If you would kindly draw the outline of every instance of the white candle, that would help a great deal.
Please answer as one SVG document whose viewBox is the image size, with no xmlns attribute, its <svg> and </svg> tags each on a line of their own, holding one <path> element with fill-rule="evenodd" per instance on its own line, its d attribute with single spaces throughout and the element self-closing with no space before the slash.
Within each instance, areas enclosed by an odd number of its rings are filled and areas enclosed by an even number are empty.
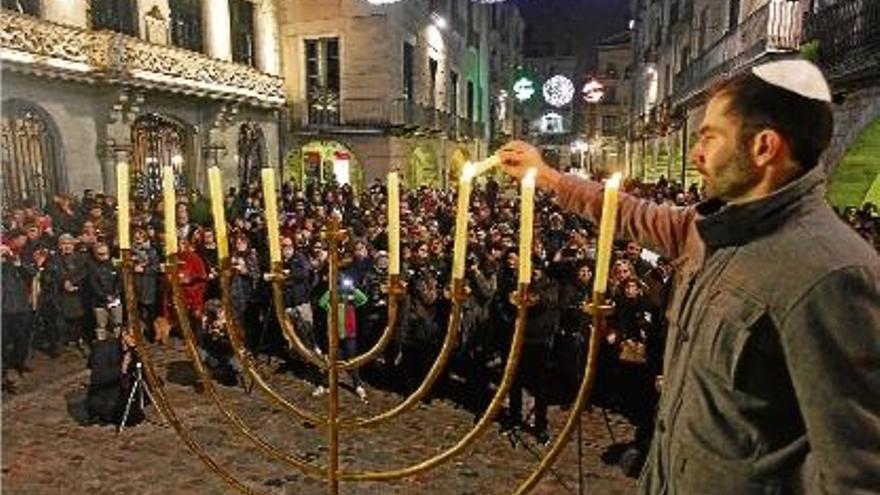
<svg viewBox="0 0 880 495">
<path fill-rule="evenodd" d="M 279 230 L 278 209 L 275 176 L 275 171 L 271 168 L 263 168 L 261 172 L 266 220 L 270 255 L 270 262 L 275 263 L 281 261 L 280 235 Z"/>
<path fill-rule="evenodd" d="M 176 220 L 176 207 L 175 178 L 174 168 L 167 165 L 163 167 L 163 202 L 164 214 L 165 236 L 165 252 L 167 257 L 177 252 L 178 248 L 178 244 Z"/>
<path fill-rule="evenodd" d="M 609 272 L 615 229 L 618 194 L 621 177 L 621 173 L 616 173 L 606 181 L 604 192 L 604 198 L 600 223 L 600 229 L 597 245 L 596 272 L 594 292 L 605 293 L 607 288 L 607 281 Z"/>
<path fill-rule="evenodd" d="M 118 240 L 120 249 L 130 249 L 130 205 L 129 198 L 130 180 L 128 163 L 124 161 L 120 161 L 117 165 L 116 173 L 117 177 L 117 202 Z"/>
<path fill-rule="evenodd" d="M 519 284 L 528 284 L 531 280 L 532 264 L 531 262 L 532 252 L 534 220 L 534 205 L 536 174 L 536 169 L 532 168 L 526 172 L 521 183 L 520 231 L 519 260 Z"/>
<path fill-rule="evenodd" d="M 208 169 L 209 187 L 211 199 L 212 212 L 214 220 L 215 230 L 215 236 L 217 244 L 218 258 L 220 260 L 228 259 L 228 244 L 223 191 L 221 173 L 219 167 L 213 166 Z"/>
<path fill-rule="evenodd" d="M 388 174 L 387 184 L 388 196 L 388 218 L 387 223 L 388 255 L 389 259 L 388 272 L 391 275 L 396 275 L 400 273 L 400 214 L 399 191 L 399 177 L 397 172 L 392 172 Z"/>
<path fill-rule="evenodd" d="M 464 273 L 467 244 L 467 233 L 469 213 L 469 206 L 473 175 L 473 163 L 467 162 L 464 166 L 459 180 L 454 243 L 452 279 L 460 279 L 464 277 Z"/>
</svg>

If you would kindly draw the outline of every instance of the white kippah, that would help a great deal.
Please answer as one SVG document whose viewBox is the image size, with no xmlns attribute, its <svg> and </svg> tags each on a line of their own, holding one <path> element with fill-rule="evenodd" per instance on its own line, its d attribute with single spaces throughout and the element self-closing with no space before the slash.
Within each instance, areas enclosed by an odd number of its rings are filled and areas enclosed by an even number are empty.
<svg viewBox="0 0 880 495">
<path fill-rule="evenodd" d="M 807 98 L 828 102 L 832 101 L 831 92 L 828 84 L 820 69 L 809 61 L 801 59 L 795 59 L 770 62 L 751 68 L 753 74 L 767 83 L 793 92 Z"/>
</svg>

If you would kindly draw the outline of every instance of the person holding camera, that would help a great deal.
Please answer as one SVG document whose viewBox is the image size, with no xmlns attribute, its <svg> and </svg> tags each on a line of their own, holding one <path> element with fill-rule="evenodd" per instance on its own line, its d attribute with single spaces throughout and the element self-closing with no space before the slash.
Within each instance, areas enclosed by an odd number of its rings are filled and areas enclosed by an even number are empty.
<svg viewBox="0 0 880 495">
<path fill-rule="evenodd" d="M 337 321 L 337 330 L 339 337 L 339 359 L 347 359 L 355 357 L 357 350 L 357 325 L 356 308 L 362 306 L 368 301 L 368 297 L 354 285 L 353 281 L 348 274 L 342 274 L 338 283 L 338 299 L 337 308 L 330 309 L 330 289 L 326 291 L 319 300 L 319 306 L 327 312 L 327 326 L 331 328 L 332 311 L 336 311 Z M 367 394 L 357 368 L 349 372 L 357 395 L 362 402 L 367 402 Z M 324 391 L 323 385 L 319 385 L 316 389 L 314 395 L 318 396 L 323 395 Z"/>
</svg>

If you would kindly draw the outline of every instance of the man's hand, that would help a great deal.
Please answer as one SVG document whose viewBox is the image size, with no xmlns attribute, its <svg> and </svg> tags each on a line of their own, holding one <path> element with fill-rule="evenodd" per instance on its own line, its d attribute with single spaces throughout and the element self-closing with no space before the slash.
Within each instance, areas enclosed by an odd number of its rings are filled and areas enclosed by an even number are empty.
<svg viewBox="0 0 880 495">
<path fill-rule="evenodd" d="M 504 171 L 516 179 L 521 180 L 528 170 L 533 167 L 537 169 L 536 183 L 540 187 L 546 189 L 554 189 L 561 178 L 562 174 L 545 163 L 539 150 L 532 145 L 523 141 L 511 141 L 499 149 L 497 153 L 499 157 Z"/>
</svg>

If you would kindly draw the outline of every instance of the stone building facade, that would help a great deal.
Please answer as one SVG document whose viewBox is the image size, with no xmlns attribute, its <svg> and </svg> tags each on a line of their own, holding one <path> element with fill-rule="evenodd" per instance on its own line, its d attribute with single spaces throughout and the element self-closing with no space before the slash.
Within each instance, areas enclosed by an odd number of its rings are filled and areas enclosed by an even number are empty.
<svg viewBox="0 0 880 495">
<path fill-rule="evenodd" d="M 466 0 L 416 0 L 376 6 L 362 0 L 295 0 L 278 5 L 286 97 L 290 107 L 291 145 L 285 164 L 285 175 L 298 182 L 335 180 L 359 188 L 393 169 L 401 169 L 405 185 L 446 186 L 466 159 L 486 156 L 493 136 L 512 132 L 513 107 L 502 92 L 504 67 L 515 64 L 522 37 L 522 21 L 515 6 L 508 4 L 486 5 Z"/>
<path fill-rule="evenodd" d="M 228 187 L 254 181 L 259 167 L 279 164 L 279 116 L 284 104 L 275 0 L 10 0 L 4 0 L 0 12 L 0 58 L 2 65 L 2 153 L 4 205 L 28 199 L 43 203 L 57 193 L 80 193 L 86 189 L 115 192 L 115 163 L 123 159 L 132 163 L 133 184 L 141 195 L 157 196 L 161 166 L 171 164 L 177 168 L 179 189 L 202 188 L 206 182 L 206 165 L 221 165 Z"/>
<path fill-rule="evenodd" d="M 651 181 L 663 176 L 681 182 L 692 183 L 700 178 L 686 158 L 705 108 L 707 90 L 719 80 L 768 60 L 801 56 L 814 60 L 828 76 L 834 96 L 835 129 L 832 143 L 822 162 L 831 175 L 829 199 L 838 206 L 857 205 L 869 200 L 880 201 L 880 159 L 876 155 L 880 147 L 880 2 L 865 0 L 632 0 L 631 7 L 634 17 L 633 53 L 635 58 L 633 100 L 627 132 L 630 144 L 629 158 L 633 174 Z"/>
</svg>

